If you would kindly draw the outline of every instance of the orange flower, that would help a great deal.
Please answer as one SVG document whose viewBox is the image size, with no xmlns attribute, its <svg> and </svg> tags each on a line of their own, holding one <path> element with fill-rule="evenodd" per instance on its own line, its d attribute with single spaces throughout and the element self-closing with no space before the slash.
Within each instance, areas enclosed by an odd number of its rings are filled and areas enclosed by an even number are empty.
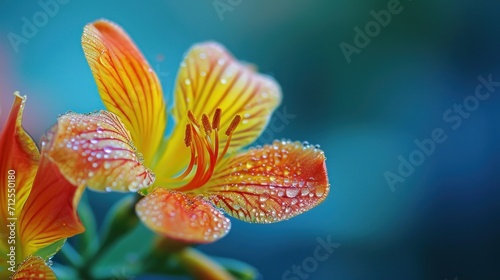
<svg viewBox="0 0 500 280">
<path fill-rule="evenodd" d="M 171 238 L 196 243 L 212 242 L 224 236 L 230 230 L 230 222 L 219 208 L 238 219 L 256 223 L 270 223 L 288 219 L 314 207 L 326 198 L 329 188 L 324 153 L 314 146 L 288 141 L 276 141 L 270 145 L 246 150 L 241 149 L 256 140 L 265 128 L 272 113 L 281 102 L 281 90 L 273 78 L 255 72 L 253 68 L 236 60 L 221 45 L 211 42 L 199 44 L 192 47 L 181 64 L 174 93 L 172 116 L 174 124 L 170 137 L 164 139 L 167 117 L 162 89 L 157 76 L 128 35 L 116 24 L 101 20 L 85 26 L 82 41 L 83 49 L 97 84 L 100 95 L 108 111 L 87 115 L 71 114 L 60 117 L 58 124 L 49 137 L 53 139 L 54 147 L 48 152 L 72 183 L 86 183 L 91 189 L 113 191 L 137 191 L 146 196 L 136 204 L 136 212 L 145 225 L 156 232 Z"/>
<path fill-rule="evenodd" d="M 84 229 L 76 213 L 76 207 L 80 198 L 83 186 L 76 187 L 65 180 L 56 167 L 44 154 L 44 148 L 41 155 L 32 139 L 24 130 L 22 126 L 22 116 L 26 98 L 16 93 L 14 103 L 6 124 L 3 128 L 0 137 L 0 217 L 3 225 L 0 229 L 0 278 L 4 279 L 14 272 L 13 279 L 25 279 L 30 275 L 36 275 L 34 279 L 55 279 L 53 272 L 45 263 L 46 259 L 56 253 L 66 238 L 82 232 Z"/>
</svg>

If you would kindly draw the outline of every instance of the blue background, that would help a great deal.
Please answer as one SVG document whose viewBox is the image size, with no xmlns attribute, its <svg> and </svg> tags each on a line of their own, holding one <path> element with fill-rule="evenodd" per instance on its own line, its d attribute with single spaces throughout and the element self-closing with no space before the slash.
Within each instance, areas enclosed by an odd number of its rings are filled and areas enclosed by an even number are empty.
<svg viewBox="0 0 500 280">
<path fill-rule="evenodd" d="M 243 260 L 258 268 L 265 279 L 281 279 L 285 271 L 311 257 L 318 244 L 316 238 L 330 239 L 342 245 L 307 276 L 311 279 L 500 279 L 500 144 L 500 98 L 497 91 L 477 106 L 456 130 L 443 117 L 444 112 L 474 95 L 479 76 L 500 80 L 500 5 L 495 1 L 433 1 L 429 0 L 401 1 L 402 10 L 348 62 L 339 47 L 341 41 L 353 45 L 356 25 L 362 29 L 374 18 L 369 12 L 386 9 L 389 1 L 354 1 L 244 0 L 220 17 L 211 1 L 69 1 L 25 44 L 19 45 L 17 54 L 7 36 L 10 32 L 21 34 L 23 16 L 29 19 L 42 8 L 37 1 L 0 0 L 0 91 L 1 123 L 5 120 L 15 89 L 29 96 L 24 126 L 36 140 L 53 124 L 57 116 L 69 110 L 83 113 L 103 108 L 80 46 L 81 31 L 85 24 L 100 18 L 106 18 L 121 24 L 134 39 L 160 77 L 166 96 L 170 100 L 177 68 L 185 51 L 194 43 L 207 40 L 218 40 L 240 59 L 255 63 L 262 72 L 273 75 L 281 85 L 285 96 L 281 109 L 297 116 L 281 131 L 273 133 L 276 139 L 287 138 L 319 144 L 325 150 L 332 189 L 326 201 L 315 209 L 288 221 L 270 225 L 252 225 L 233 220 L 233 228 L 228 236 L 216 243 L 199 247 L 206 253 Z M 396 183 L 392 192 L 384 176 L 385 171 L 397 173 L 400 155 L 406 160 L 417 147 L 414 141 L 429 138 L 435 128 L 442 128 L 448 137 L 402 182 Z M 103 213 L 119 195 L 90 194 L 93 207 Z"/>
</svg>

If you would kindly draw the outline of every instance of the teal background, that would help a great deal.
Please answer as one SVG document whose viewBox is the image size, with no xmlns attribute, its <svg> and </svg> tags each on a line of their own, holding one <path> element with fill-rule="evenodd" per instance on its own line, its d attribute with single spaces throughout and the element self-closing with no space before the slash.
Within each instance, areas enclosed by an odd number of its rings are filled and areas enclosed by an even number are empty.
<svg viewBox="0 0 500 280">
<path fill-rule="evenodd" d="M 276 77 L 285 93 L 281 110 L 296 115 L 282 131 L 271 131 L 275 138 L 286 138 L 320 144 L 325 151 L 332 188 L 325 202 L 309 212 L 288 221 L 270 225 L 245 224 L 232 218 L 233 227 L 228 236 L 218 242 L 200 247 L 205 253 L 239 259 L 258 268 L 264 279 L 281 279 L 285 271 L 311 257 L 318 244 L 316 239 L 329 237 L 341 246 L 305 276 L 292 279 L 500 279 L 500 203 L 499 116 L 500 98 L 495 91 L 454 130 L 442 117 L 445 112 L 474 93 L 480 76 L 500 80 L 500 5 L 494 1 L 461 1 L 401 0 L 402 13 L 392 16 L 391 21 L 348 63 L 339 46 L 342 41 L 353 45 L 356 25 L 362 29 L 374 18 L 369 12 L 386 9 L 388 1 L 367 1 L 243 0 L 220 18 L 212 1 L 69 1 L 25 44 L 20 44 L 17 54 L 6 36 L 11 32 L 21 34 L 23 16 L 29 19 L 42 8 L 37 1 L 0 0 L 0 94 L 1 120 L 3 124 L 15 90 L 28 95 L 24 126 L 36 140 L 54 123 L 58 115 L 70 110 L 82 113 L 104 108 L 80 47 L 80 37 L 84 24 L 105 17 L 122 25 L 134 39 L 160 77 L 166 97 L 170 101 L 177 69 L 183 54 L 192 44 L 207 40 L 218 40 L 240 59 L 256 64 L 261 71 Z M 442 128 L 448 137 L 411 174 L 391 190 L 384 176 L 385 171 L 397 173 L 400 155 L 406 159 L 417 147 L 414 141 L 429 138 L 435 128 Z M 102 215 L 120 195 L 88 193 L 93 206 Z"/>
</svg>

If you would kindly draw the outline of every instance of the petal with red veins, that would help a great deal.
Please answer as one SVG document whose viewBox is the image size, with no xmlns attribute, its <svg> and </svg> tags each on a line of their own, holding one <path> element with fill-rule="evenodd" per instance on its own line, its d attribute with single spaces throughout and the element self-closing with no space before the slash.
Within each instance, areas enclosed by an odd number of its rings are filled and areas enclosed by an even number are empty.
<svg viewBox="0 0 500 280">
<path fill-rule="evenodd" d="M 22 126 L 22 116 L 26 100 L 26 96 L 20 96 L 16 91 L 14 102 L 8 119 L 0 134 L 0 205 L 0 220 L 4 225 L 7 224 L 7 218 L 14 218 L 18 217 L 25 202 L 30 192 L 37 169 L 40 156 L 36 145 L 32 139 L 25 131 Z M 0 239 L 0 262 L 6 257 L 3 253 L 8 251 L 9 246 L 6 238 Z M 0 227 L 0 236 L 8 236 L 8 227 Z"/>
<path fill-rule="evenodd" d="M 248 222 L 261 223 L 270 223 L 285 220 L 307 211 L 321 203 L 328 196 L 329 186 L 324 153 L 316 147 L 295 142 L 285 141 L 276 141 L 271 145 L 267 145 L 261 148 L 252 149 L 235 156 L 220 164 L 209 184 L 196 191 L 209 197 L 212 202 L 234 217 Z"/>
<path fill-rule="evenodd" d="M 102 191 L 136 191 L 151 185 L 154 181 L 154 174 L 142 164 L 142 156 L 137 152 L 125 127 L 117 116 L 110 112 L 101 111 L 93 114 L 82 114 L 70 113 L 60 116 L 56 125 L 48 134 L 45 140 L 47 154 L 53 162 L 57 164 L 63 175 L 74 185 L 86 184 L 89 188 Z"/>
<path fill-rule="evenodd" d="M 192 243 L 207 243 L 215 241 L 225 236 L 230 229 L 230 220 L 225 217 L 223 213 L 202 197 L 169 190 L 161 188 L 157 188 L 137 203 L 136 208 L 137 215 L 143 222 L 148 227 L 155 232 L 166 236 L 170 238 Z"/>
<path fill-rule="evenodd" d="M 146 164 L 150 165 L 163 137 L 166 125 L 166 114 L 165 103 L 159 79 L 135 44 L 125 31 L 116 24 L 105 20 L 99 20 L 85 26 L 82 38 L 82 47 L 97 84 L 100 95 L 107 109 L 119 116 L 130 131 L 132 139 L 140 152 L 144 154 Z"/>
<path fill-rule="evenodd" d="M 61 174 L 58 168 L 48 158 L 44 157 L 44 150 L 42 150 L 42 157 L 38 171 L 33 184 L 31 192 L 21 212 L 18 222 L 19 239 L 23 257 L 35 254 L 39 250 L 57 241 L 71 237 L 84 231 L 84 228 L 77 214 L 77 207 L 84 189 L 84 185 L 76 186 L 67 181 Z"/>
</svg>

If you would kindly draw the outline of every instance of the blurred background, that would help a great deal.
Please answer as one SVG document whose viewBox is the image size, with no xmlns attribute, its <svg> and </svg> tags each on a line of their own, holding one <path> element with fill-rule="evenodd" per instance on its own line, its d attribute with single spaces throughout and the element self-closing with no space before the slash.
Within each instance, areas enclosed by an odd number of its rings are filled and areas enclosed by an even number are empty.
<svg viewBox="0 0 500 280">
<path fill-rule="evenodd" d="M 160 77 L 167 100 L 171 98 L 177 68 L 185 51 L 196 42 L 214 40 L 222 42 L 237 58 L 257 64 L 260 71 L 274 76 L 282 86 L 284 97 L 282 106 L 276 111 L 292 115 L 282 131 L 266 131 L 260 143 L 269 142 L 271 138 L 287 138 L 319 144 L 326 153 L 331 185 L 330 195 L 320 206 L 291 220 L 271 225 L 251 225 L 232 219 L 233 227 L 228 236 L 216 243 L 198 247 L 208 254 L 242 260 L 258 268 L 264 279 L 500 279 L 500 104 L 500 91 L 496 81 L 500 81 L 500 6 L 496 1 L 477 0 L 451 1 L 411 0 L 355 1 L 256 0 L 176 1 L 103 1 L 61 0 L 57 12 L 47 17 L 34 34 L 23 35 L 23 24 L 43 9 L 39 1 L 0 0 L 0 91 L 1 123 L 5 120 L 16 90 L 28 96 L 24 126 L 36 140 L 54 123 L 58 115 L 70 110 L 82 113 L 104 108 L 97 93 L 96 86 L 81 50 L 80 38 L 83 25 L 100 18 L 107 18 L 121 24 L 134 39 Z M 120 195 L 89 193 L 92 207 L 103 214 Z M 445 132 L 446 140 L 424 155 L 415 142 L 431 138 L 435 128 Z M 315 248 L 320 245 L 318 238 L 340 244 L 324 261 L 312 260 Z M 303 274 L 284 274 L 295 265 L 302 267 Z M 479 91 L 483 101 L 474 96 L 480 84 Z"/>
</svg>

